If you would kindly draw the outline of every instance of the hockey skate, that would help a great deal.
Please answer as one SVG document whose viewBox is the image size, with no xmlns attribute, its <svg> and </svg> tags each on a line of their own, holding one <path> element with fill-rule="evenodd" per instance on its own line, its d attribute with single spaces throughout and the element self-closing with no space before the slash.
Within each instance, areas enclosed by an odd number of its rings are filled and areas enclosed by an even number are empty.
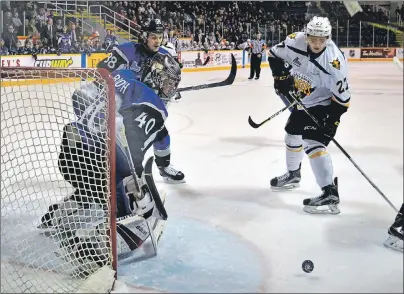
<svg viewBox="0 0 404 294">
<path fill-rule="evenodd" d="M 384 242 L 384 246 L 385 246 L 394 250 L 398 251 L 403 252 L 403 230 L 404 220 L 403 216 L 400 212 L 397 216 L 395 221 L 388 231 L 388 237 L 386 241 Z"/>
<path fill-rule="evenodd" d="M 177 170 L 176 170 L 171 164 L 166 167 L 158 167 L 160 175 L 162 176 L 165 182 L 170 183 L 176 184 L 185 182 L 184 177 L 185 177 L 183 173 L 182 172 Z"/>
<path fill-rule="evenodd" d="M 304 207 L 303 210 L 308 213 L 315 214 L 337 214 L 341 212 L 338 207 L 339 201 L 338 187 L 337 178 L 335 178 L 333 184 L 323 187 L 323 191 L 321 195 L 317 197 L 304 199 L 303 202 Z"/>
<path fill-rule="evenodd" d="M 272 190 L 277 191 L 294 189 L 295 188 L 300 187 L 299 183 L 301 179 L 300 166 L 299 164 L 299 169 L 298 169 L 294 171 L 289 171 L 284 174 L 284 175 L 271 179 L 270 185 Z"/>
</svg>

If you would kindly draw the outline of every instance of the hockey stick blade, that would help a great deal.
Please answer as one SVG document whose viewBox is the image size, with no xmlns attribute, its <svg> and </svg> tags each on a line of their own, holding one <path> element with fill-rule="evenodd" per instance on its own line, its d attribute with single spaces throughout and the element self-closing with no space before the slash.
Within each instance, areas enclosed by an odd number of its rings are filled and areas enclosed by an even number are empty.
<svg viewBox="0 0 404 294">
<path fill-rule="evenodd" d="M 235 58 L 233 54 L 231 54 L 232 64 L 230 73 L 226 80 L 219 82 L 194 86 L 180 88 L 176 91 L 181 92 L 189 91 L 205 89 L 209 88 L 220 87 L 229 85 L 233 84 L 234 81 L 237 73 L 237 64 Z"/>
<path fill-rule="evenodd" d="M 277 116 L 284 111 L 289 108 L 295 105 L 297 103 L 295 102 L 294 102 L 288 106 L 285 107 L 280 110 L 262 122 L 258 124 L 253 121 L 251 117 L 249 115 L 248 122 L 252 128 L 258 128 L 275 117 Z"/>
<path fill-rule="evenodd" d="M 167 213 L 155 184 L 152 173 L 152 166 L 154 158 L 153 156 L 150 156 L 146 162 L 144 169 L 145 176 L 146 182 L 149 188 L 156 205 L 156 207 L 160 213 L 161 216 L 163 220 L 167 220 L 168 216 Z"/>
<path fill-rule="evenodd" d="M 255 123 L 252 119 L 251 116 L 249 116 L 248 121 L 249 125 L 254 128 L 258 128 L 266 122 L 268 120 L 266 120 L 259 124 Z"/>
</svg>

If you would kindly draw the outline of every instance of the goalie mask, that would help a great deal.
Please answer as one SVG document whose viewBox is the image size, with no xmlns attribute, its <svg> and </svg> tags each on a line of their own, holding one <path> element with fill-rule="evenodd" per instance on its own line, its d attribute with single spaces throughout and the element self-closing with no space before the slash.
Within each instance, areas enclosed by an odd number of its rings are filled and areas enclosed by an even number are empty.
<svg viewBox="0 0 404 294">
<path fill-rule="evenodd" d="M 147 65 L 143 71 L 141 81 L 154 90 L 159 97 L 163 100 L 167 100 L 169 101 L 175 97 L 177 88 L 181 79 L 181 71 L 179 65 L 172 56 L 168 55 L 169 54 L 156 53 L 149 63 Z"/>
</svg>

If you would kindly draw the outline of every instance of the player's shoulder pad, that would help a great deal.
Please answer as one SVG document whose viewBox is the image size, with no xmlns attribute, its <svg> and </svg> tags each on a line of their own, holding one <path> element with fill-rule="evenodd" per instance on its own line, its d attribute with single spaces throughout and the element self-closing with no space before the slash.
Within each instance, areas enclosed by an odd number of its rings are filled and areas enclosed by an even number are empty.
<svg viewBox="0 0 404 294">
<path fill-rule="evenodd" d="M 167 48 L 171 49 L 175 49 L 173 44 L 169 42 L 167 42 L 163 47 L 162 45 L 163 49 Z"/>
<path fill-rule="evenodd" d="M 326 54 L 327 64 L 329 72 L 336 74 L 345 72 L 347 68 L 347 63 L 346 58 L 343 52 L 336 46 L 334 42 L 330 41 L 327 46 Z"/>
<path fill-rule="evenodd" d="M 114 47 L 112 51 L 114 53 L 120 56 L 127 62 L 129 62 L 130 56 L 132 56 L 134 51 L 136 50 L 136 43 L 132 42 L 126 42 Z"/>
<path fill-rule="evenodd" d="M 295 32 L 290 34 L 286 37 L 285 42 L 292 44 L 293 44 L 297 42 L 302 40 L 302 38 L 305 42 L 305 33 L 303 32 Z"/>
<path fill-rule="evenodd" d="M 286 46 L 296 48 L 303 51 L 306 51 L 307 49 L 306 37 L 304 32 L 295 32 L 290 34 L 289 34 L 284 41 L 284 43 Z"/>
<path fill-rule="evenodd" d="M 169 52 L 165 49 L 161 47 L 160 46 L 158 52 L 161 53 L 165 54 L 169 54 Z"/>
</svg>

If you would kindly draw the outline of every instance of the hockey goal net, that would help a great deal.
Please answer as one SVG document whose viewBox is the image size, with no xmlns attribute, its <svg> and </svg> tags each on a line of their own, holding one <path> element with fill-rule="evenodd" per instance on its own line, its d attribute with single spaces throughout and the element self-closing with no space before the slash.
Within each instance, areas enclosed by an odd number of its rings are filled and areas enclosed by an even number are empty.
<svg viewBox="0 0 404 294">
<path fill-rule="evenodd" d="M 107 292 L 112 288 L 116 269 L 115 178 L 115 102 L 113 81 L 107 71 L 94 69 L 4 68 L 1 71 L 1 272 L 1 293 L 16 292 L 63 292 Z M 73 128 L 65 128 L 77 120 L 76 109 L 86 109 L 87 105 L 80 105 L 80 99 L 72 101 L 72 96 L 76 90 L 92 86 L 97 81 L 97 119 L 93 119 L 93 124 L 99 124 L 99 132 L 91 138 L 92 142 L 83 143 L 79 133 L 69 133 Z M 71 157 L 77 177 L 66 181 L 66 171 L 62 175 L 61 166 L 62 141 L 67 139 L 69 143 L 63 147 L 70 148 L 72 140 L 76 153 L 81 151 L 82 157 Z M 43 217 L 53 204 L 65 204 L 73 196 L 79 197 L 80 203 L 65 205 L 63 213 L 49 214 L 52 225 L 43 229 Z M 93 241 L 98 243 L 96 250 L 90 246 L 79 246 L 80 233 L 87 237 L 96 234 Z M 80 176 L 84 178 L 84 183 L 79 184 Z M 93 186 L 98 186 L 95 194 Z M 58 226 L 59 222 L 63 222 L 63 226 Z"/>
</svg>

